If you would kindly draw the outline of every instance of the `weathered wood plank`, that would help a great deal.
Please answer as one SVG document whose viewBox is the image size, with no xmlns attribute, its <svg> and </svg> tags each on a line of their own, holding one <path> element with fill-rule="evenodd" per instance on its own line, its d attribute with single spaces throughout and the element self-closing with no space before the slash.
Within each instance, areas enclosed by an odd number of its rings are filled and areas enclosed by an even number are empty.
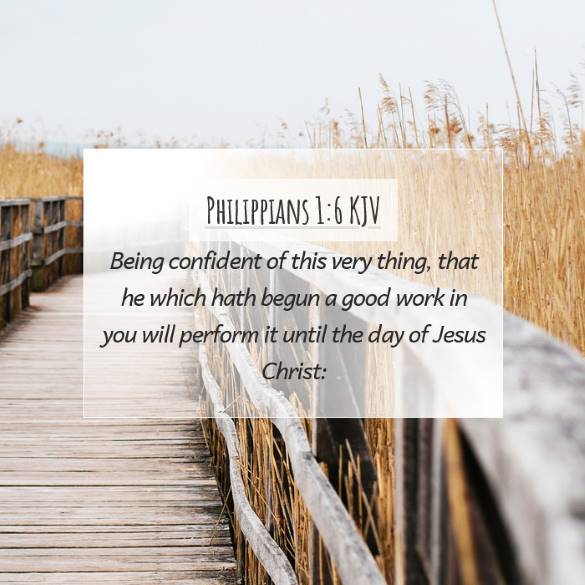
<svg viewBox="0 0 585 585">
<path fill-rule="evenodd" d="M 172 557 L 166 557 L 157 553 L 138 555 L 135 550 L 127 551 L 127 556 L 109 553 L 102 556 L 95 554 L 99 549 L 89 549 L 85 557 L 83 551 L 75 550 L 75 556 L 60 556 L 47 551 L 43 554 L 26 555 L 19 559 L 0 556 L 0 572 L 13 572 L 20 573 L 30 571 L 31 566 L 35 567 L 36 572 L 65 572 L 76 571 L 87 572 L 118 571 L 188 571 L 196 569 L 218 572 L 230 570 L 231 564 L 229 558 L 225 559 L 192 555 Z"/>
<path fill-rule="evenodd" d="M 186 487 L 162 487 L 148 488 L 132 486 L 96 487 L 75 486 L 75 499 L 71 501 L 71 490 L 67 487 L 6 487 L 0 488 L 0 503 L 6 504 L 10 503 L 25 506 L 46 502 L 54 504 L 66 503 L 71 506 L 86 506 L 89 502 L 95 507 L 106 506 L 115 507 L 119 505 L 126 506 L 130 503 L 135 506 L 141 506 L 192 505 L 198 502 L 217 502 L 217 490 L 215 485 L 199 487 L 196 491 Z"/>
<path fill-rule="evenodd" d="M 62 508 L 36 507 L 32 508 L 20 507 L 16 508 L 11 511 L 0 511 L 0 523 L 14 525 L 59 525 L 64 522 L 68 524 L 99 525 L 141 525 L 156 526 L 160 524 L 171 525 L 186 525 L 195 521 L 211 526 L 221 517 L 222 506 L 216 503 L 213 507 L 198 506 L 173 508 L 169 507 L 106 508 L 102 507 Z"/>
<path fill-rule="evenodd" d="M 136 585 L 153 584 L 176 585 L 226 585 L 233 582 L 230 570 L 223 574 L 198 569 L 186 571 L 164 571 L 102 572 L 82 573 L 78 572 L 58 573 L 0 573 L 0 583 L 16 585 L 24 583 L 50 585 L 94 585 L 112 583 L 119 585 Z"/>
<path fill-rule="evenodd" d="M 191 534 L 179 532 L 159 532 L 155 531 L 142 533 L 114 532 L 107 533 L 106 539 L 103 533 L 97 535 L 89 533 L 80 538 L 79 533 L 53 533 L 49 543 L 45 534 L 34 533 L 30 534 L 0 534 L 0 549 L 8 548 L 47 549 L 57 548 L 80 549 L 96 548 L 149 547 L 192 547 L 229 546 L 230 542 L 229 533 L 217 534 L 211 529 L 205 532 Z"/>
<path fill-rule="evenodd" d="M 10 525 L 2 525 L 0 528 L 0 534 L 44 534 L 51 535 L 64 533 L 71 534 L 105 534 L 118 533 L 123 534 L 142 533 L 146 532 L 150 533 L 154 531 L 158 533 L 177 532 L 183 531 L 186 533 L 200 535 L 211 535 L 219 537 L 229 529 L 221 523 L 211 526 L 202 524 L 160 525 L 155 527 L 144 525 L 112 526 L 112 525 L 91 526 L 87 525 L 71 525 L 64 523 L 58 526 L 36 525 L 18 527 Z M 107 540 L 103 540 L 104 544 L 107 544 Z M 79 537 L 82 539 L 86 537 Z"/>
</svg>

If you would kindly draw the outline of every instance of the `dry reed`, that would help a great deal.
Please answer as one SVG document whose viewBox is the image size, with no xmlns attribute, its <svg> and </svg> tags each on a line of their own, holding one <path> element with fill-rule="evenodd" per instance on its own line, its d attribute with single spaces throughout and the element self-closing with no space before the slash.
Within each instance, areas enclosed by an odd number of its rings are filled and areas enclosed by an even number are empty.
<svg viewBox="0 0 585 585">
<path fill-rule="evenodd" d="M 24 197 L 36 198 L 51 195 L 78 195 L 82 193 L 83 178 L 82 161 L 79 157 L 71 156 L 65 158 L 48 154 L 40 147 L 34 150 L 19 150 L 9 143 L 5 143 L 0 149 L 0 198 L 5 199 Z"/>
</svg>

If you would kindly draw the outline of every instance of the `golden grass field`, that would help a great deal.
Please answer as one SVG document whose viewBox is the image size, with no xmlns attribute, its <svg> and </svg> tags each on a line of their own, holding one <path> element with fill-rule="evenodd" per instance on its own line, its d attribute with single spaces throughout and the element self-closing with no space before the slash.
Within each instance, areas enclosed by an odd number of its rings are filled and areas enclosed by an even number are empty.
<svg viewBox="0 0 585 585">
<path fill-rule="evenodd" d="M 507 310 L 532 322 L 585 353 L 585 132 L 572 121 L 570 109 L 580 107 L 581 102 L 579 94 L 569 96 L 563 137 L 555 135 L 550 114 L 544 111 L 536 98 L 530 122 L 519 121 L 518 128 L 495 125 L 482 115 L 478 130 L 472 132 L 451 86 L 428 84 L 425 96 L 424 120 L 418 119 L 411 95 L 393 95 L 386 81 L 381 78 L 382 98 L 378 107 L 376 129 L 368 129 L 363 118 L 351 117 L 343 123 L 332 116 L 325 107 L 320 120 L 307 126 L 305 133 L 312 148 L 335 147 L 443 148 L 448 147 L 481 148 L 500 148 L 504 153 L 504 246 L 505 270 L 504 305 Z M 77 157 L 62 158 L 46 154 L 41 147 L 28 151 L 17 151 L 9 142 L 0 147 L 0 198 L 33 197 L 48 195 L 81 193 L 83 181 L 82 161 Z M 280 138 L 286 144 L 288 129 L 284 123 Z"/>
<path fill-rule="evenodd" d="M 82 193 L 83 177 L 83 170 L 81 158 L 76 157 L 62 158 L 46 154 L 40 145 L 37 149 L 21 151 L 14 148 L 11 143 L 5 143 L 0 149 L 0 198 L 37 197 L 53 195 L 76 195 Z"/>
</svg>

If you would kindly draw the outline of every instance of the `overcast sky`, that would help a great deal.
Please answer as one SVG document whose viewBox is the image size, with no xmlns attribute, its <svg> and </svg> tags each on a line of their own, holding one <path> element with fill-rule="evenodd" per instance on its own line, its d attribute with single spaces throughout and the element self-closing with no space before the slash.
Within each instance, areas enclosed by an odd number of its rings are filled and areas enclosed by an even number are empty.
<svg viewBox="0 0 585 585">
<path fill-rule="evenodd" d="M 82 142 L 90 130 L 120 128 L 131 138 L 141 131 L 150 136 L 179 136 L 217 144 L 223 140 L 240 145 L 277 126 L 282 118 L 295 128 L 314 116 L 327 97 L 335 112 L 358 108 L 357 87 L 361 87 L 369 107 L 379 96 L 377 76 L 381 71 L 391 85 L 409 87 L 420 96 L 424 80 L 446 79 L 456 86 L 461 102 L 474 113 L 489 102 L 492 115 L 505 123 L 513 95 L 490 0 L 358 0 L 299 0 L 284 2 L 269 0 L 99 0 L 0 0 L 0 121 L 11 120 L 19 116 L 40 135 L 52 140 Z M 573 0 L 500 0 L 500 11 L 518 78 L 524 91 L 529 92 L 533 50 L 538 49 L 541 80 L 566 88 L 570 71 L 584 78 L 585 44 L 585 1 Z"/>
</svg>

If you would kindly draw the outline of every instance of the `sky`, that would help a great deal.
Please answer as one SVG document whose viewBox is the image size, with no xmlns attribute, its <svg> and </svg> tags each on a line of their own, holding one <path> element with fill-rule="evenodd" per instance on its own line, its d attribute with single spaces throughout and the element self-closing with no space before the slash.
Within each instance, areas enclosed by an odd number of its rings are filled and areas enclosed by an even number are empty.
<svg viewBox="0 0 585 585">
<path fill-rule="evenodd" d="M 368 116 L 379 98 L 378 76 L 381 72 L 393 87 L 411 88 L 415 96 L 422 96 L 425 80 L 448 80 L 456 87 L 461 103 L 472 113 L 482 110 L 488 102 L 492 118 L 505 123 L 514 104 L 513 92 L 490 0 L 359 0 L 298 0 L 287 2 L 268 0 L 99 0 L 0 0 L 0 122 L 6 135 L 18 116 L 25 121 L 18 129 L 20 138 L 30 135 L 52 141 L 84 142 L 96 131 L 120 128 L 134 142 L 142 135 L 168 140 L 171 136 L 197 143 L 243 145 L 278 127 L 282 119 L 292 128 L 302 128 L 305 120 L 313 118 L 327 98 L 334 113 L 359 109 L 357 87 L 362 89 Z M 499 0 L 499 8 L 513 63 L 524 97 L 529 96 L 533 54 L 537 48 L 541 81 L 553 93 L 555 86 L 566 89 L 570 72 L 577 73 L 585 86 L 585 3 L 580 0 Z"/>
</svg>

